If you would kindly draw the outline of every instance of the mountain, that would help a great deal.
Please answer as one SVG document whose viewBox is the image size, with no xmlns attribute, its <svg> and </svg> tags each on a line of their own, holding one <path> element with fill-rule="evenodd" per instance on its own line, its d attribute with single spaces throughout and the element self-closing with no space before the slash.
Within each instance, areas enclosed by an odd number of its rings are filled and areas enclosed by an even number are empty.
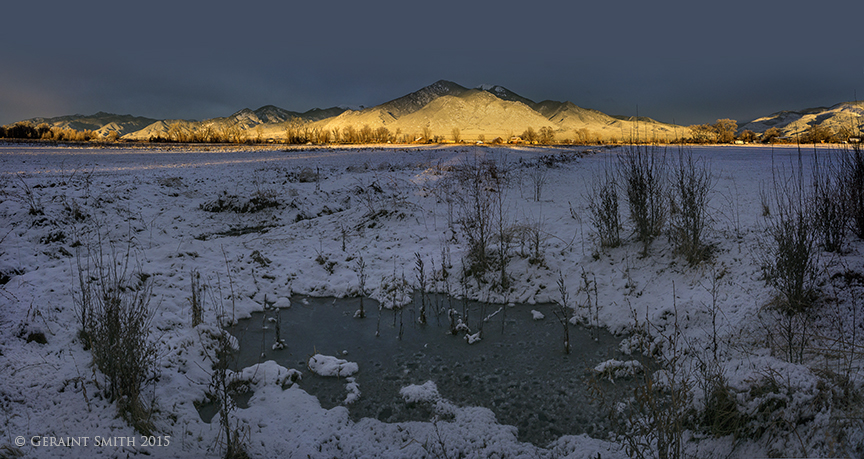
<svg viewBox="0 0 864 459">
<path fill-rule="evenodd" d="M 142 117 L 138 117 L 130 115 L 119 115 L 103 112 L 99 112 L 90 116 L 80 115 L 75 115 L 50 118 L 34 118 L 27 121 L 36 126 L 44 123 L 52 127 L 63 129 L 73 129 L 77 131 L 83 131 L 88 130 L 95 131 L 102 136 L 106 136 L 111 132 L 116 132 L 121 136 L 128 133 L 137 131 L 157 121 L 158 120 Z"/>
<path fill-rule="evenodd" d="M 550 122 L 541 115 L 523 103 L 498 98 L 493 93 L 477 90 L 468 90 L 460 94 L 441 96 L 415 112 L 399 119 L 393 125 L 406 133 L 414 134 L 422 132 L 424 128 L 430 128 L 433 134 L 452 140 L 453 129 L 460 129 L 460 137 L 472 140 L 483 134 L 489 141 L 499 137 L 503 139 L 520 134 L 529 127 L 536 129 L 546 126 L 552 127 Z"/>
<path fill-rule="evenodd" d="M 258 109 L 253 112 L 258 119 L 258 123 L 280 123 L 295 119 L 310 122 L 337 116 L 346 110 L 335 106 L 327 109 L 315 108 L 302 113 L 298 112 L 290 111 L 271 105 L 267 105 Z"/>
<path fill-rule="evenodd" d="M 366 125 L 373 130 L 386 127 L 392 135 L 399 134 L 399 141 L 410 141 L 421 137 L 425 130 L 440 139 L 452 140 L 457 129 L 462 140 L 473 141 L 482 136 L 488 141 L 500 138 L 506 140 L 529 129 L 552 128 L 558 140 L 587 139 L 622 140 L 635 138 L 637 131 L 641 140 L 656 139 L 662 141 L 670 141 L 680 136 L 690 135 L 687 128 L 661 123 L 647 118 L 633 119 L 617 119 L 596 110 L 581 108 L 570 102 L 545 101 L 537 103 L 499 85 L 482 85 L 471 90 L 450 81 L 440 80 L 415 92 L 374 107 L 358 110 L 348 110 L 336 117 L 309 124 L 310 129 L 326 132 L 352 130 L 357 131 Z"/>
<path fill-rule="evenodd" d="M 246 137 L 278 138 L 284 137 L 286 123 L 308 123 L 337 116 L 346 110 L 335 107 L 324 109 L 316 108 L 302 113 L 287 110 L 271 105 L 267 105 L 255 110 L 245 108 L 227 117 L 214 118 L 200 121 L 174 120 L 164 120 L 156 121 L 135 132 L 122 136 L 126 140 L 147 140 L 159 138 L 177 138 L 177 133 L 182 131 L 187 137 L 192 136 L 205 139 L 215 135 L 221 135 L 230 137 L 241 133 L 247 133 Z"/>
<path fill-rule="evenodd" d="M 488 92 L 501 100 L 516 102 L 520 102 L 533 109 L 537 110 L 537 104 L 531 100 L 523 97 L 502 86 L 496 85 L 479 85 L 476 89 Z"/>
<path fill-rule="evenodd" d="M 326 109 L 314 108 L 300 114 L 299 118 L 304 120 L 311 121 L 316 121 L 329 118 L 334 117 L 339 115 L 347 110 L 346 108 L 338 107 L 332 107 Z"/>
<path fill-rule="evenodd" d="M 645 117 L 631 117 L 611 116 L 597 110 L 580 107 L 570 102 L 560 102 L 547 100 L 537 104 L 537 110 L 565 132 L 575 132 L 579 140 L 599 138 L 605 140 L 625 140 L 638 138 L 642 140 L 655 140 L 663 142 L 689 136 L 691 131 L 685 127 L 664 123 Z"/>
<path fill-rule="evenodd" d="M 271 105 L 268 105 L 261 107 L 253 112 L 258 119 L 260 123 L 274 123 L 283 122 L 293 117 L 301 115 L 296 112 L 290 111 Z"/>
<path fill-rule="evenodd" d="M 390 101 L 368 110 L 379 110 L 385 112 L 394 118 L 398 118 L 415 112 L 421 109 L 436 99 L 443 96 L 457 96 L 465 93 L 468 89 L 450 81 L 440 80 L 419 90 L 399 98 Z"/>
<path fill-rule="evenodd" d="M 312 128 L 330 131 L 351 128 L 357 130 L 367 125 L 374 130 L 384 126 L 393 134 L 400 133 L 408 141 L 420 138 L 427 129 L 435 137 L 452 140 L 454 129 L 459 129 L 461 139 L 474 140 L 481 135 L 490 140 L 500 137 L 504 139 L 520 134 L 529 127 L 538 128 L 552 124 L 531 107 L 534 103 L 503 88 L 496 91 L 493 87 L 469 89 L 452 82 L 441 80 L 410 94 L 377 106 L 358 111 L 347 111 L 337 117 L 312 124 Z"/>
<path fill-rule="evenodd" d="M 315 129 L 330 131 L 350 127 L 361 129 L 364 125 L 374 129 L 381 127 L 386 127 L 392 131 L 401 128 L 393 124 L 399 119 L 419 111 L 438 98 L 445 96 L 458 96 L 470 90 L 455 83 L 444 80 L 440 80 L 419 90 L 376 106 L 359 110 L 347 110 L 332 118 L 320 120 L 311 127 Z"/>
<path fill-rule="evenodd" d="M 749 130 L 760 134 L 771 128 L 779 129 L 780 137 L 794 138 L 805 135 L 814 125 L 825 128 L 836 134 L 841 134 L 841 138 L 852 136 L 859 136 L 864 127 L 864 102 L 860 101 L 853 102 L 843 102 L 830 107 L 824 107 L 810 108 L 798 111 L 780 111 L 767 116 L 755 119 L 739 127 L 739 132 Z"/>
<path fill-rule="evenodd" d="M 172 139 L 184 141 L 202 140 L 207 141 L 252 139 L 282 141 L 291 132 L 301 131 L 306 134 L 380 131 L 384 128 L 399 141 L 412 141 L 426 134 L 442 140 L 451 140 L 457 135 L 462 141 L 474 141 L 481 138 L 491 141 L 497 138 L 505 140 L 531 129 L 538 133 L 541 129 L 554 132 L 556 140 L 629 140 L 637 137 L 641 140 L 669 141 L 689 135 L 689 129 L 642 118 L 613 117 L 596 110 L 580 107 L 572 103 L 549 100 L 535 102 L 499 85 L 483 85 L 470 89 L 450 81 L 439 80 L 414 92 L 372 107 L 357 110 L 335 107 L 296 112 L 269 105 L 253 110 L 245 108 L 229 116 L 196 121 L 184 120 L 157 120 L 100 113 L 87 117 L 77 115 L 54 119 L 50 122 L 79 130 L 90 129 L 106 135 L 115 130 L 126 140 Z M 49 121 L 35 118 L 33 123 Z"/>
</svg>

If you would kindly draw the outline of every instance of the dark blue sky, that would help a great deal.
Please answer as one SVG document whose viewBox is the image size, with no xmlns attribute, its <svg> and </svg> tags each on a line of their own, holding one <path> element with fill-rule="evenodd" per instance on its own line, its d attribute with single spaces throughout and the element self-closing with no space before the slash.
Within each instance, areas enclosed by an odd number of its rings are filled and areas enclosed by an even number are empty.
<svg viewBox="0 0 864 459">
<path fill-rule="evenodd" d="M 297 111 L 340 105 L 376 105 L 445 78 L 467 87 L 496 83 L 532 100 L 566 100 L 611 114 L 641 115 L 679 124 L 712 122 L 718 118 L 732 118 L 742 122 L 781 110 L 831 105 L 864 96 L 864 35 L 860 26 L 864 5 L 861 0 L 632 1 L 435 1 L 319 1 L 300 4 L 290 1 L 198 2 L 153 0 L 144 2 L 46 0 L 38 3 L 12 2 L 2 8 L 0 75 L 0 125 L 37 116 L 48 117 L 102 111 L 159 118 L 205 119 L 270 104 Z"/>
</svg>

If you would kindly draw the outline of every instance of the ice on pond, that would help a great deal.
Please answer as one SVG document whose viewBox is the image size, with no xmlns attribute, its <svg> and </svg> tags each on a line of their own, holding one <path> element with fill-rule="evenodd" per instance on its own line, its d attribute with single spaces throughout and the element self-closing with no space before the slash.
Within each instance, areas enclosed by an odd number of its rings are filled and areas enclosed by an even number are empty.
<svg viewBox="0 0 864 459">
<path fill-rule="evenodd" d="M 569 338 L 575 353 L 564 354 L 561 326 L 557 321 L 533 320 L 534 312 L 550 314 L 554 305 L 546 304 L 502 306 L 456 300 L 434 295 L 426 298 L 427 324 L 418 324 L 419 307 L 412 303 L 399 310 L 379 309 L 374 301 L 366 299 L 366 319 L 354 318 L 360 299 L 297 297 L 292 300 L 293 307 L 279 312 L 284 350 L 269 349 L 276 338 L 273 326 L 263 326 L 277 311 L 258 313 L 229 330 L 242 341 L 238 364 L 244 367 L 256 362 L 262 349 L 267 349 L 265 357 L 287 367 L 307 366 L 312 372 L 297 385 L 317 398 L 323 407 L 347 406 L 352 419 L 372 418 L 387 422 L 428 421 L 459 406 L 477 406 L 491 409 L 499 422 L 517 427 L 519 439 L 543 446 L 565 434 L 604 434 L 608 428 L 603 412 L 591 404 L 590 385 L 607 384 L 613 390 L 626 391 L 627 381 L 612 383 L 596 376 L 595 367 L 622 355 L 617 349 L 621 339 L 601 330 L 598 342 L 592 338 L 592 330 L 572 325 Z M 452 326 L 456 333 L 452 334 L 447 309 L 458 310 Z M 339 357 L 350 355 L 350 361 Z"/>
</svg>

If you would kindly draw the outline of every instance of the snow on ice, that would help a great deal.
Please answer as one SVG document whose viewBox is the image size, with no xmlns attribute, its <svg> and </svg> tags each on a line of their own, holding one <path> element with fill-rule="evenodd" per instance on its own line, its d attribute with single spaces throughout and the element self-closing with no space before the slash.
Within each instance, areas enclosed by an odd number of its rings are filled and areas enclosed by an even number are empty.
<svg viewBox="0 0 864 459">
<path fill-rule="evenodd" d="M 325 376 L 348 377 L 359 371 L 358 364 L 353 362 L 331 356 L 325 356 L 320 354 L 316 354 L 311 357 L 308 362 L 308 366 L 311 371 L 321 376 Z"/>
</svg>

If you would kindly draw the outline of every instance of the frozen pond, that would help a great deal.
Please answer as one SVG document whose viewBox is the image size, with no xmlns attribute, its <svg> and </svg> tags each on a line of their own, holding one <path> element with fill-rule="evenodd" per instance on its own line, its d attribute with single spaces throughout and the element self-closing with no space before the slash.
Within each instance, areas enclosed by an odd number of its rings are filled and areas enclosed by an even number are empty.
<svg viewBox="0 0 864 459">
<path fill-rule="evenodd" d="M 360 369 L 355 376 L 362 396 L 348 407 L 353 419 L 372 417 L 386 422 L 427 421 L 434 417 L 433 407 L 426 404 L 407 404 L 399 395 L 400 387 L 434 381 L 442 397 L 460 406 L 483 406 L 494 411 L 500 423 L 517 426 L 520 440 L 543 445 L 564 434 L 599 433 L 605 429 L 605 418 L 591 402 L 590 382 L 592 369 L 600 362 L 619 356 L 616 350 L 620 339 L 601 329 L 596 342 L 588 328 L 571 326 L 572 354 L 563 353 L 563 331 L 553 312 L 554 305 L 496 305 L 467 302 L 468 322 L 474 333 L 483 317 L 493 316 L 483 323 L 482 341 L 469 345 L 464 334 L 450 335 L 443 297 L 434 297 L 427 325 L 417 324 L 414 304 L 402 309 L 403 337 L 399 339 L 400 313 L 387 310 L 381 311 L 380 336 L 375 337 L 378 324 L 378 302 L 364 299 L 368 317 L 359 320 L 352 316 L 359 307 L 359 298 L 337 299 L 293 296 L 291 308 L 279 311 L 281 336 L 287 345 L 284 350 L 273 350 L 276 310 L 259 313 L 229 329 L 240 341 L 241 350 L 236 363 L 240 369 L 265 360 L 274 360 L 281 365 L 303 371 L 300 387 L 317 397 L 325 408 L 342 405 L 347 395 L 345 378 L 320 377 L 306 368 L 309 357 L 317 353 L 336 356 L 358 364 Z M 532 309 L 546 315 L 543 320 L 533 320 Z M 453 308 L 462 313 L 463 301 L 454 299 Z M 440 317 L 434 314 L 436 300 L 441 307 Z M 616 386 L 603 382 L 605 390 Z"/>
</svg>

